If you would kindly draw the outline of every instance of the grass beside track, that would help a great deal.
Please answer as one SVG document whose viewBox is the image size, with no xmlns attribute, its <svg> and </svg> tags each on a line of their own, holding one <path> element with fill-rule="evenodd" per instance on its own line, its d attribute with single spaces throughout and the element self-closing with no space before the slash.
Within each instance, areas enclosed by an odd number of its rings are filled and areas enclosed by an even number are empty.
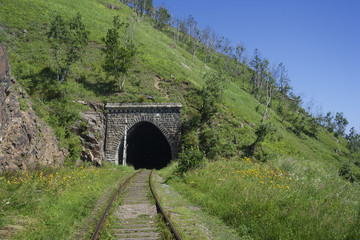
<svg viewBox="0 0 360 240">
<path fill-rule="evenodd" d="M 231 226 L 245 239 L 360 239 L 360 205 L 358 200 L 359 192 L 359 185 L 350 183 L 340 179 L 335 169 L 322 169 L 315 165 L 315 161 L 309 161 L 304 165 L 305 160 L 300 163 L 293 159 L 282 159 L 272 164 L 254 163 L 249 158 L 232 160 L 221 160 L 214 162 L 209 162 L 205 168 L 191 171 L 182 178 L 176 177 L 170 177 L 166 182 L 193 202 L 224 221 L 227 225 Z"/>
<path fill-rule="evenodd" d="M 173 164 L 172 166 L 156 172 L 153 179 L 156 193 L 162 206 L 168 217 L 180 235 L 182 239 L 191 240 L 205 240 L 209 239 L 218 240 L 238 240 L 239 238 L 233 227 L 226 226 L 224 222 L 205 211 L 197 205 L 190 201 L 183 195 L 179 194 L 174 188 L 166 183 L 166 181 L 172 174 Z"/>
<path fill-rule="evenodd" d="M 106 164 L 103 168 L 99 168 L 87 165 L 75 167 L 48 168 L 30 172 L 23 172 L 7 174 L 0 176 L 0 235 L 8 239 L 75 239 L 88 239 L 90 236 L 89 232 L 93 231 L 96 225 L 96 221 L 90 222 L 87 220 L 94 215 L 94 209 L 98 201 L 106 201 L 109 199 L 102 199 L 107 191 L 110 198 L 118 186 L 116 182 L 132 173 L 133 169 L 129 167 L 121 167 L 110 164 Z M 95 219 L 101 216 L 101 209 L 99 209 L 99 213 L 95 213 Z M 79 236 L 79 229 L 82 229 L 84 235 Z"/>
</svg>

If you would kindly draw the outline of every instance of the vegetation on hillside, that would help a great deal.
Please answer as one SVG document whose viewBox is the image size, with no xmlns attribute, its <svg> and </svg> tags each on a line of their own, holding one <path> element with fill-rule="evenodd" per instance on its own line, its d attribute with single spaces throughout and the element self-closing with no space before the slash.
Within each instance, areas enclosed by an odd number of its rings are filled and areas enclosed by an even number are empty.
<svg viewBox="0 0 360 240">
<path fill-rule="evenodd" d="M 303 107 L 302 99 L 293 93 L 284 63 L 274 66 L 256 50 L 251 58 L 240 43 L 233 47 L 227 38 L 217 35 L 211 27 L 200 30 L 192 15 L 185 19 L 175 19 L 164 7 L 154 8 L 151 0 L 114 1 L 85 0 L 57 0 L 46 2 L 39 0 L 22 1 L 18 0 L 5 0 L 0 3 L 0 41 L 6 46 L 14 75 L 31 96 L 35 110 L 53 128 L 61 144 L 69 150 L 69 166 L 78 160 L 81 146 L 78 136 L 70 130 L 79 121 L 79 112 L 87 109 L 78 101 L 115 102 L 182 102 L 183 148 L 177 172 L 183 177 L 175 178 L 170 183 L 196 202 L 237 230 L 240 235 L 256 239 L 268 238 L 301 239 L 359 239 L 359 225 L 358 182 L 360 178 L 359 134 L 353 129 L 345 135 L 348 122 L 342 113 L 313 114 L 313 106 Z M 6 185 L 14 180 L 2 175 L 4 189 L 16 195 L 28 191 L 26 183 Z M 1 201 L 21 205 L 20 199 L 7 200 L 2 194 Z M 60 184 L 56 188 L 55 195 L 69 189 Z M 27 212 L 45 209 L 45 205 L 36 205 Z M 53 199 L 51 194 L 39 195 L 45 199 Z M 41 184 L 34 183 L 31 188 L 41 188 Z M 4 215 L 1 215 L 0 227 L 4 222 Z M 46 226 L 47 220 L 43 219 L 39 221 Z M 81 182 L 87 186 L 92 186 L 90 182 Z M 110 4 L 120 9 L 108 8 Z"/>
</svg>

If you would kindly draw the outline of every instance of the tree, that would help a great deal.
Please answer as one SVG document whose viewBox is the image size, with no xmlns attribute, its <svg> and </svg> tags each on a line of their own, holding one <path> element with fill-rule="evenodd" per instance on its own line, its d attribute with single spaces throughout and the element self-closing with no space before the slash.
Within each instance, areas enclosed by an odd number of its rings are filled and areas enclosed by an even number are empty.
<svg viewBox="0 0 360 240">
<path fill-rule="evenodd" d="M 200 29 L 199 29 L 196 27 L 195 27 L 193 35 L 194 35 L 192 40 L 190 44 L 190 48 L 192 51 L 192 61 L 194 61 L 195 56 L 198 49 L 200 45 L 200 37 L 201 39 Z"/>
<path fill-rule="evenodd" d="M 329 132 L 333 132 L 335 127 L 335 125 L 333 121 L 333 118 L 335 117 L 333 117 L 331 112 L 328 112 L 324 118 L 324 125 L 326 126 L 324 126 L 327 130 Z"/>
<path fill-rule="evenodd" d="M 122 92 L 126 78 L 127 73 L 130 67 L 136 52 L 135 46 L 133 42 L 133 37 L 135 29 L 134 25 L 121 21 L 118 16 L 115 16 L 113 20 L 113 28 L 108 29 L 106 37 L 102 39 L 105 45 L 102 51 L 105 55 L 103 67 L 108 76 L 113 76 L 118 83 L 119 87 L 119 91 Z M 123 39 L 123 43 L 121 43 L 120 32 L 121 29 L 123 29 L 125 33 Z"/>
<path fill-rule="evenodd" d="M 201 96 L 203 101 L 202 110 L 202 122 L 208 121 L 217 111 L 218 109 L 216 104 L 221 103 L 223 96 L 223 92 L 225 88 L 225 82 L 226 80 L 220 72 L 212 72 L 210 73 L 205 75 L 206 81 L 205 80 L 205 85 L 203 88 L 201 92 Z"/>
<path fill-rule="evenodd" d="M 244 44 L 237 43 L 236 46 L 236 76 L 240 75 L 239 74 L 239 69 L 241 65 L 243 59 L 243 55 L 244 55 L 246 49 L 245 48 L 243 45 Z M 244 65 L 243 67 L 245 67 Z"/>
<path fill-rule="evenodd" d="M 292 110 L 292 114 L 296 114 L 295 113 L 299 108 L 302 103 L 302 101 L 301 96 L 296 96 L 292 91 L 290 94 L 290 109 Z"/>
<path fill-rule="evenodd" d="M 230 40 L 227 38 L 226 38 L 224 43 L 223 46 L 222 52 L 225 57 L 225 58 L 227 61 L 226 65 L 226 69 L 229 69 L 231 57 L 232 56 L 233 48 L 232 48 Z"/>
<path fill-rule="evenodd" d="M 51 45 L 57 66 L 57 79 L 61 84 L 65 79 L 67 74 L 72 64 L 79 60 L 86 47 L 88 43 L 88 39 L 89 33 L 86 28 L 81 19 L 80 12 L 74 18 L 67 22 L 58 14 L 51 23 L 49 31 L 47 33 L 48 41 Z"/>
<path fill-rule="evenodd" d="M 348 122 L 346 118 L 344 117 L 342 111 L 341 113 L 337 112 L 335 116 L 335 134 L 339 136 L 343 136 L 345 131 L 345 129 L 348 124 Z"/>
<path fill-rule="evenodd" d="M 277 72 L 275 71 L 268 73 L 270 72 L 268 68 L 269 63 L 267 59 L 266 58 L 263 62 L 265 68 L 264 69 L 264 76 L 266 84 L 266 92 L 265 109 L 262 118 L 262 124 L 264 121 L 266 117 L 267 119 L 267 116 L 268 108 L 272 100 L 272 94 L 274 82 L 274 80 L 276 77 Z"/>
<path fill-rule="evenodd" d="M 156 12 L 155 15 L 155 27 L 160 30 L 162 30 L 165 26 L 169 22 L 171 15 L 169 14 L 167 9 L 161 6 Z"/>
<path fill-rule="evenodd" d="M 212 30 L 210 26 L 207 26 L 202 32 L 202 38 L 205 50 L 205 57 L 204 62 L 205 64 L 211 59 L 213 51 L 215 47 L 216 39 L 216 33 Z"/>
<path fill-rule="evenodd" d="M 187 31 L 186 24 L 184 19 L 178 19 L 177 23 L 178 27 L 178 37 L 180 40 L 180 41 L 184 42 L 186 41 Z"/>
<path fill-rule="evenodd" d="M 260 79 L 259 81 L 261 70 L 261 66 L 262 62 L 260 54 L 258 50 L 259 49 L 255 49 L 254 51 L 254 55 L 252 60 L 250 64 L 254 71 L 253 72 L 251 80 L 252 84 L 252 93 L 255 94 L 257 90 L 259 83 Z"/>
<path fill-rule="evenodd" d="M 257 149 L 260 144 L 261 147 L 261 145 L 268 136 L 272 136 L 276 131 L 276 129 L 268 122 L 261 122 L 257 127 L 255 131 L 256 138 L 254 142 L 250 145 L 245 147 L 245 154 L 249 156 L 253 156 L 256 152 L 260 153 L 261 149 Z M 261 160 L 265 161 L 267 159 L 260 159 L 263 157 L 259 156 L 259 160 Z"/>
<path fill-rule="evenodd" d="M 219 54 L 220 53 L 221 53 L 223 49 L 223 45 L 225 40 L 224 36 L 222 36 L 218 35 L 216 41 L 215 49 L 217 53 L 218 51 L 218 58 L 217 61 L 219 62 L 221 58 L 221 54 Z"/>
<path fill-rule="evenodd" d="M 283 63 L 281 63 L 278 65 L 279 77 L 278 81 L 279 89 L 283 97 L 286 97 L 289 90 L 291 90 L 291 88 L 289 84 L 290 80 L 288 76 L 288 72 Z"/>
<path fill-rule="evenodd" d="M 187 19 L 186 22 L 187 31 L 188 35 L 188 41 L 191 41 L 191 37 L 194 37 L 195 32 L 197 27 L 197 23 L 192 15 L 190 14 Z"/>
<path fill-rule="evenodd" d="M 242 75 L 242 89 L 245 90 L 245 82 L 246 72 L 248 68 L 249 62 L 249 60 L 245 51 L 243 58 L 242 59 L 243 70 Z"/>
<path fill-rule="evenodd" d="M 145 0 L 145 9 L 146 13 L 150 18 L 151 16 L 152 18 L 154 9 L 153 4 L 153 0 Z"/>
<path fill-rule="evenodd" d="M 316 136 L 318 133 L 318 126 L 319 126 L 316 118 L 312 117 L 311 116 L 308 120 L 309 128 L 309 134 L 314 137 L 316 137 Z"/>
<path fill-rule="evenodd" d="M 350 153 L 349 164 L 351 163 L 353 153 L 354 153 L 360 149 L 360 135 L 356 132 L 354 127 L 352 127 L 349 132 L 345 137 L 347 141 L 347 147 Z"/>
</svg>

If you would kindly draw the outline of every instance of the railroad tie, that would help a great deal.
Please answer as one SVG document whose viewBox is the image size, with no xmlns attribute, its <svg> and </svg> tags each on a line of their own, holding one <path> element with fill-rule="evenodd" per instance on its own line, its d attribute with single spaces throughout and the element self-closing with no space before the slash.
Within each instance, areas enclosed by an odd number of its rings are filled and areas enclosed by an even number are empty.
<svg viewBox="0 0 360 240">
<path fill-rule="evenodd" d="M 115 213 L 117 224 L 114 225 L 114 237 L 121 240 L 160 239 L 160 234 L 155 219 L 157 212 L 156 207 L 148 198 L 148 181 L 149 171 L 145 170 L 140 173 L 136 177 L 126 188 L 124 196 L 123 204 L 116 209 Z"/>
</svg>

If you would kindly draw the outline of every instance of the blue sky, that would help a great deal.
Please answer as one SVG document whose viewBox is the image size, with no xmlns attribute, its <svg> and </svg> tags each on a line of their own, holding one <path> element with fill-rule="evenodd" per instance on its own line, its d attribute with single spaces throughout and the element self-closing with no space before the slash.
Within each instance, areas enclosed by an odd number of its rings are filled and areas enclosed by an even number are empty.
<svg viewBox="0 0 360 240">
<path fill-rule="evenodd" d="M 360 0 L 303 0 L 299 1 L 291 0 L 229 0 L 225 1 L 203 0 L 153 0 L 155 6 L 165 6 L 175 17 L 186 17 L 191 13 L 202 29 L 209 24 L 218 34 L 229 38 L 234 46 L 238 42 L 243 43 L 247 50 L 247 54 L 252 57 L 255 48 L 258 48 L 262 56 L 270 60 L 272 64 L 284 63 L 288 70 L 294 92 L 304 98 L 305 105 L 312 100 L 325 113 L 330 111 L 334 114 L 342 111 L 349 122 L 349 127 L 354 126 L 360 133 Z"/>
</svg>

